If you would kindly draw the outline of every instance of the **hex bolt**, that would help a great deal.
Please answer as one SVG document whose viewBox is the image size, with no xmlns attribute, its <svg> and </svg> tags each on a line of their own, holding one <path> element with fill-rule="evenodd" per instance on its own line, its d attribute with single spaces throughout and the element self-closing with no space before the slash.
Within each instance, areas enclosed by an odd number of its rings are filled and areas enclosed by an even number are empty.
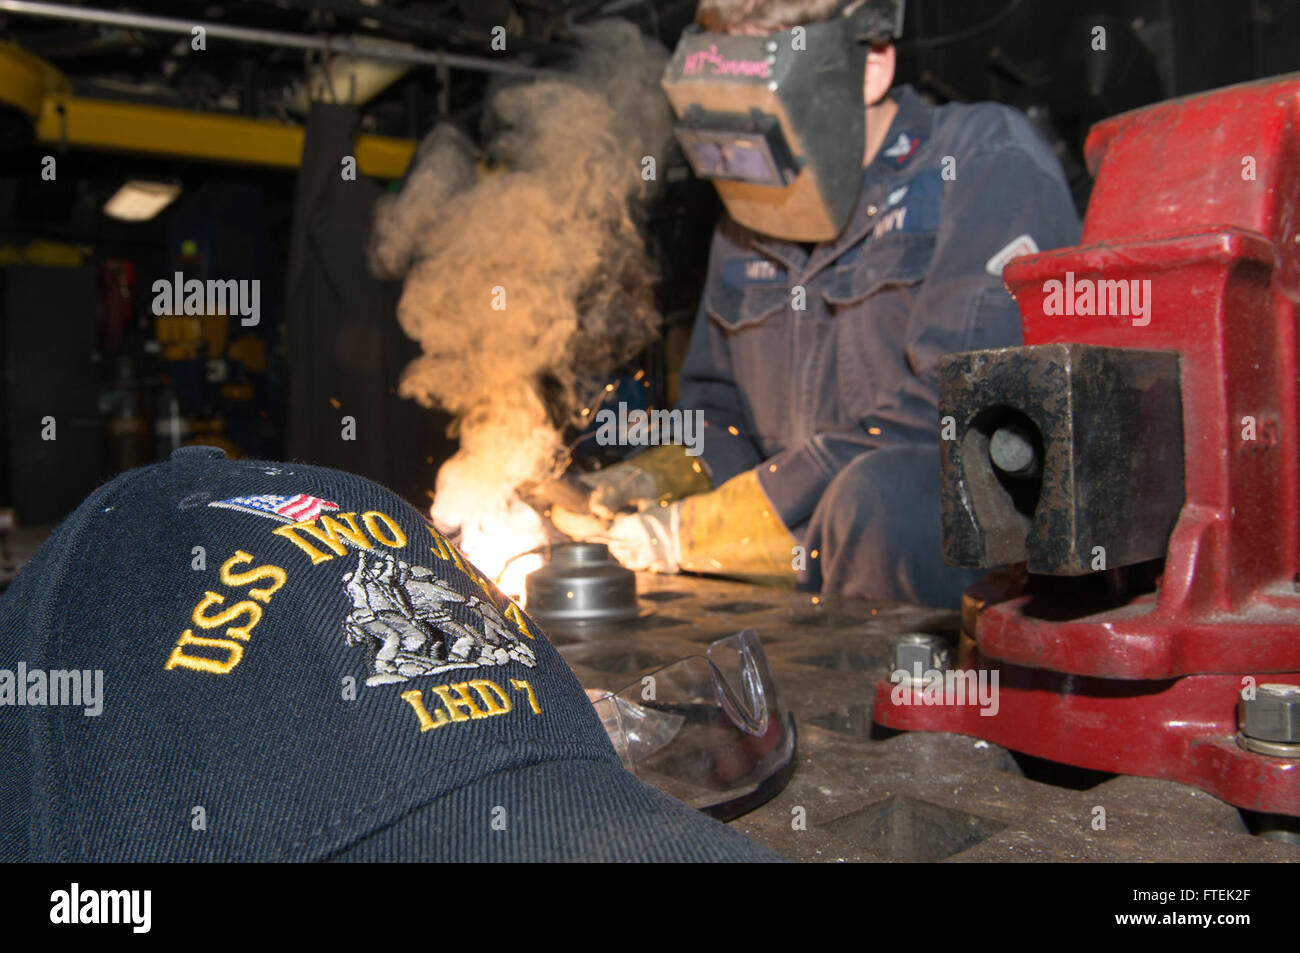
<svg viewBox="0 0 1300 953">
<path fill-rule="evenodd" d="M 1039 456 L 1031 435 L 1026 429 L 1014 424 L 1007 424 L 1000 427 L 992 434 L 989 444 L 989 455 L 995 467 L 1010 476 L 1019 477 L 1031 477 L 1038 474 L 1040 467 Z"/>
<path fill-rule="evenodd" d="M 951 650 L 948 641 L 936 635 L 925 633 L 910 632 L 901 634 L 891 641 L 891 653 L 894 671 L 902 670 L 910 675 L 914 675 L 915 666 L 919 663 L 922 673 L 933 670 L 944 671 L 949 667 Z"/>
<path fill-rule="evenodd" d="M 1238 708 L 1238 725 L 1242 735 L 1250 739 L 1277 744 L 1300 745 L 1300 686 L 1276 683 L 1258 684 L 1254 699 L 1241 699 Z"/>
</svg>

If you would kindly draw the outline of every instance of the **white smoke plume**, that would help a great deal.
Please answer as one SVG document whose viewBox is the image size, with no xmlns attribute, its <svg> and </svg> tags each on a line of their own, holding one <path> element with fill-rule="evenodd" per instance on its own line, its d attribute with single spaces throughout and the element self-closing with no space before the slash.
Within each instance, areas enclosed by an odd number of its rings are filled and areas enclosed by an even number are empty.
<svg viewBox="0 0 1300 953">
<path fill-rule="evenodd" d="M 469 531 L 474 522 L 516 520 L 518 486 L 550 476 L 562 449 L 561 428 L 586 402 L 592 382 L 647 344 L 658 331 L 651 288 L 656 275 L 638 227 L 651 186 L 643 177 L 643 156 L 662 166 L 671 131 L 671 113 L 658 85 L 668 54 L 627 22 L 612 20 L 577 29 L 582 48 L 570 77 L 501 87 L 489 98 L 487 152 L 502 170 L 477 176 L 472 142 L 448 124 L 436 127 L 423 142 L 400 194 L 385 197 L 376 208 L 369 267 L 376 275 L 405 278 L 397 319 L 424 352 L 403 371 L 399 393 L 453 414 L 461 449 L 438 473 L 433 514 L 436 523 Z"/>
</svg>

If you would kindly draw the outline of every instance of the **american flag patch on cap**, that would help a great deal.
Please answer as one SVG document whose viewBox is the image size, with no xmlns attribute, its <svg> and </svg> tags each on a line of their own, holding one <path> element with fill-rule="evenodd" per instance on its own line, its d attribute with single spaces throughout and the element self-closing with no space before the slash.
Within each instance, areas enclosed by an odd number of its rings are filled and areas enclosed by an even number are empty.
<svg viewBox="0 0 1300 953">
<path fill-rule="evenodd" d="M 208 506 L 238 510 L 265 516 L 287 523 L 306 521 L 314 519 L 323 512 L 334 512 L 340 508 L 337 503 L 305 494 L 290 495 L 260 495 L 236 497 L 220 501 L 210 502 Z"/>
</svg>

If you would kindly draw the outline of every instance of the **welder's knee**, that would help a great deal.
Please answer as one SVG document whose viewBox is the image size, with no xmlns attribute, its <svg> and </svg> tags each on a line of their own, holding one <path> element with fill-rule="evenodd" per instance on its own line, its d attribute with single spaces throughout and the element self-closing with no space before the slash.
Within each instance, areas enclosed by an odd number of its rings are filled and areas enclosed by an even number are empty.
<svg viewBox="0 0 1300 953">
<path fill-rule="evenodd" d="M 807 537 L 809 549 L 818 552 L 801 584 L 827 592 L 957 608 L 962 590 L 981 574 L 977 571 L 953 569 L 944 563 L 941 550 L 938 447 L 909 445 L 872 451 L 854 460 L 832 480 L 812 517 Z"/>
</svg>

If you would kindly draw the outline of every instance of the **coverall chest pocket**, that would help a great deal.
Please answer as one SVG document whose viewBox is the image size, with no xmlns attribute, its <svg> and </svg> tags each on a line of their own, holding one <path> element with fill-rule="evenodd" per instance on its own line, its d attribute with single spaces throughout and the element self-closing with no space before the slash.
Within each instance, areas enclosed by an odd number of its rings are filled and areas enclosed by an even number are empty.
<svg viewBox="0 0 1300 953">
<path fill-rule="evenodd" d="M 897 388 L 911 372 L 907 355 L 909 323 L 921 285 L 929 270 L 935 246 L 933 233 L 896 233 L 876 239 L 868 238 L 831 271 L 822 294 L 834 319 L 835 361 L 840 412 L 846 420 L 856 420 L 878 409 L 882 396 Z"/>
<path fill-rule="evenodd" d="M 724 331 L 730 332 L 756 325 L 767 320 L 782 311 L 788 300 L 788 292 L 783 283 L 757 283 L 734 289 L 725 287 L 709 295 L 706 301 L 706 309 L 712 320 L 719 324 Z"/>
<path fill-rule="evenodd" d="M 790 414 L 789 382 L 796 379 L 794 333 L 789 294 L 784 282 L 750 284 L 739 288 L 720 288 L 705 296 L 705 308 L 710 320 L 725 339 L 731 374 L 742 397 L 751 430 L 766 455 L 782 446 L 782 436 Z"/>
<path fill-rule="evenodd" d="M 917 284 L 925 277 L 932 259 L 935 240 L 933 233 L 908 234 L 896 233 L 874 240 L 869 237 L 842 256 L 839 263 L 832 268 L 824 295 L 833 313 L 845 306 L 854 305 L 887 288 L 903 288 Z"/>
</svg>

